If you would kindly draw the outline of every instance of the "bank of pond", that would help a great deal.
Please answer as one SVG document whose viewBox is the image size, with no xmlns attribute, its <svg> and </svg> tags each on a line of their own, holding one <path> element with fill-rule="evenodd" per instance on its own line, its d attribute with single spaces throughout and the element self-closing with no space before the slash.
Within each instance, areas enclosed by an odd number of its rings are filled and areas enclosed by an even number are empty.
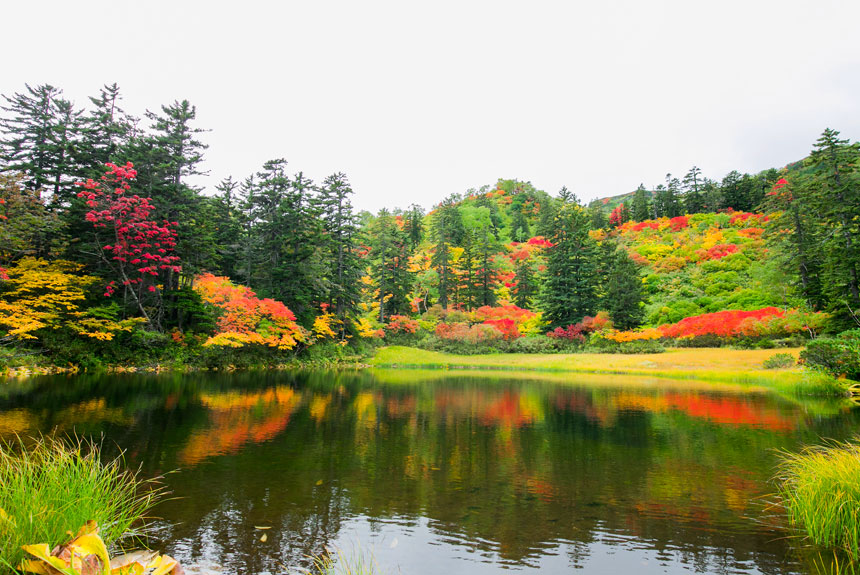
<svg viewBox="0 0 860 575">
<path fill-rule="evenodd" d="M 170 494 L 153 508 L 144 544 L 177 559 L 183 566 L 233 573 L 277 573 L 335 567 L 364 556 L 366 570 L 415 574 L 449 572 L 492 573 L 508 567 L 527 572 L 562 573 L 575 567 L 604 572 L 812 573 L 842 569 L 856 558 L 856 526 L 834 509 L 835 528 L 818 521 L 824 538 L 806 535 L 811 509 L 822 509 L 810 493 L 827 500 L 829 490 L 839 490 L 842 510 L 860 510 L 860 501 L 849 484 L 860 456 L 851 442 L 860 427 L 860 414 L 849 397 L 800 395 L 744 380 L 665 377 L 659 364 L 652 374 L 608 374 L 532 370 L 528 371 L 383 368 L 351 370 L 67 374 L 10 380 L 0 385 L 0 437 L 13 452 L 42 434 L 97 442 L 104 463 L 122 454 L 124 469 L 139 470 L 137 481 L 158 478 Z M 26 512 L 19 492 L 0 483 L 0 548 L 9 564 L 8 544 Z M 66 525 L 52 541 L 41 531 L 24 543 L 59 543 L 82 525 Z M 673 361 L 695 370 L 692 359 L 679 352 Z M 841 442 L 822 452 L 822 437 Z M 70 503 L 82 490 L 68 489 Z"/>
</svg>

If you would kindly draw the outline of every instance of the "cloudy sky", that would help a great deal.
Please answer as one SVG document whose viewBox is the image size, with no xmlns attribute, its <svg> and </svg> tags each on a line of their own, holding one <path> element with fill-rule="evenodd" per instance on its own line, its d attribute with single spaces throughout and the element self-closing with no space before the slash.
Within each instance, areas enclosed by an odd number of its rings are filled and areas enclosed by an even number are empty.
<svg viewBox="0 0 860 575">
<path fill-rule="evenodd" d="M 564 184 L 586 200 L 662 183 L 668 171 L 680 176 L 695 163 L 709 177 L 720 178 L 731 169 L 753 172 L 804 157 L 824 127 L 834 127 L 853 140 L 860 140 L 860 51 L 857 44 L 860 3 L 855 0 L 780 1 L 603 1 L 372 2 L 152 1 L 41 1 L 4 4 L 0 93 L 9 95 L 29 84 L 51 83 L 80 105 L 103 84 L 117 82 L 125 93 L 124 108 L 135 115 L 181 98 L 197 105 L 199 127 L 208 128 L 206 166 L 211 174 L 202 184 L 211 188 L 224 176 L 245 177 L 270 158 L 285 157 L 291 168 L 319 181 L 333 171 L 346 171 L 353 185 L 357 207 L 372 210 L 418 203 L 428 208 L 446 195 L 508 178 L 527 180 L 553 194 Z"/>
</svg>

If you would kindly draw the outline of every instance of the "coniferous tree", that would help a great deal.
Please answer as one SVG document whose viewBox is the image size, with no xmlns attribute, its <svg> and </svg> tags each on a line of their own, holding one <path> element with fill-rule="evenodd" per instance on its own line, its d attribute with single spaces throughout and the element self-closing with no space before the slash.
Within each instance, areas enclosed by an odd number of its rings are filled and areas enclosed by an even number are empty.
<svg viewBox="0 0 860 575">
<path fill-rule="evenodd" d="M 811 173 L 808 183 L 808 203 L 823 225 L 833 232 L 820 239 L 828 269 L 824 284 L 836 308 L 845 312 L 848 307 L 856 313 L 860 306 L 860 278 L 857 273 L 860 266 L 860 225 L 860 144 L 839 138 L 839 132 L 828 128 L 817 141 L 806 163 Z"/>
<path fill-rule="evenodd" d="M 547 262 L 544 280 L 540 295 L 540 305 L 546 319 L 552 327 L 562 327 L 581 321 L 585 315 L 594 315 L 597 304 L 596 247 L 588 233 L 590 226 L 588 214 L 569 192 L 562 195 L 562 203 L 555 217 L 553 233 L 550 240 L 553 244 L 546 252 Z"/>
<path fill-rule="evenodd" d="M 371 251 L 371 271 L 379 307 L 378 318 L 380 322 L 385 322 L 386 318 L 392 315 L 406 313 L 410 307 L 408 296 L 412 288 L 412 276 L 408 271 L 409 248 L 407 234 L 399 228 L 394 218 L 388 210 L 383 208 L 374 220 L 370 230 L 372 240 Z"/>
<path fill-rule="evenodd" d="M 704 209 L 704 201 L 701 191 L 701 171 L 698 167 L 693 166 L 684 177 L 683 182 L 684 193 L 683 202 L 686 213 L 691 214 L 701 213 Z"/>
<path fill-rule="evenodd" d="M 0 163 L 3 171 L 18 171 L 25 174 L 25 185 L 31 190 L 52 195 L 46 204 L 55 210 L 67 205 L 74 189 L 73 183 L 80 176 L 72 151 L 79 137 L 80 127 L 80 111 L 75 111 L 71 103 L 62 98 L 62 90 L 49 85 L 41 85 L 33 88 L 26 84 L 26 92 L 16 94 L 12 97 L 3 96 L 7 104 L 1 108 L 6 114 L 0 121 Z"/>
<path fill-rule="evenodd" d="M 820 278 L 821 266 L 818 240 L 814 238 L 814 224 L 807 215 L 810 205 L 804 205 L 809 199 L 807 194 L 784 178 L 777 182 L 767 197 L 764 206 L 770 214 L 766 238 L 771 257 L 776 259 L 783 270 L 787 271 L 790 277 L 797 276 L 799 283 L 800 291 L 810 308 L 818 310 L 823 308 L 825 302 Z"/>
<path fill-rule="evenodd" d="M 439 304 L 446 310 L 449 304 L 449 297 L 455 286 L 453 274 L 451 247 L 457 244 L 462 238 L 464 231 L 461 217 L 457 205 L 457 198 L 451 195 L 439 205 L 433 215 L 431 235 L 434 243 L 434 249 L 430 264 L 437 270 L 438 280 L 437 287 Z"/>
<path fill-rule="evenodd" d="M 238 193 L 239 183 L 228 177 L 220 182 L 216 187 L 217 194 L 210 200 L 214 226 L 213 237 L 217 252 L 218 268 L 221 274 L 240 281 L 240 276 L 238 271 L 240 267 L 242 224 L 241 200 Z"/>
<path fill-rule="evenodd" d="M 515 267 L 515 286 L 513 290 L 513 298 L 514 304 L 521 308 L 527 309 L 531 308 L 534 301 L 538 294 L 539 287 L 537 274 L 534 268 L 534 264 L 529 257 L 518 261 Z"/>
<path fill-rule="evenodd" d="M 98 96 L 89 98 L 92 108 L 82 119 L 82 136 L 80 157 L 83 170 L 91 177 L 100 177 L 107 162 L 122 162 L 125 158 L 119 158 L 117 152 L 127 145 L 134 134 L 136 120 L 127 115 L 120 106 L 121 96 L 119 87 L 115 84 L 103 86 Z"/>
<path fill-rule="evenodd" d="M 724 177 L 720 185 L 724 206 L 735 211 L 744 211 L 747 204 L 747 200 L 745 196 L 742 184 L 743 177 L 738 171 L 733 170 Z"/>
<path fill-rule="evenodd" d="M 510 206 L 511 222 L 510 232 L 512 241 L 523 242 L 527 240 L 531 237 L 530 228 L 525 212 L 525 204 L 527 197 L 525 193 L 519 193 L 513 197 L 512 202 Z"/>
<path fill-rule="evenodd" d="M 345 337 L 344 329 L 353 322 L 358 315 L 358 305 L 360 297 L 359 282 L 362 266 L 357 254 L 358 220 L 353 211 L 350 197 L 353 191 L 344 173 L 336 173 L 327 178 L 320 189 L 318 204 L 320 206 L 324 232 L 326 237 L 326 248 L 328 264 L 328 293 L 326 299 L 342 327 L 341 338 Z"/>
<path fill-rule="evenodd" d="M 409 208 L 406 214 L 405 225 L 405 230 L 409 238 L 410 249 L 414 252 L 424 238 L 424 227 L 423 220 L 425 215 L 422 207 L 416 204 L 412 204 Z"/>
<path fill-rule="evenodd" d="M 651 216 L 650 195 L 642 183 L 640 184 L 633 196 L 631 211 L 631 216 L 634 221 L 640 222 L 649 219 Z"/>
<path fill-rule="evenodd" d="M 615 327 L 621 330 L 629 330 L 638 327 L 643 321 L 645 312 L 643 304 L 644 298 L 643 290 L 638 268 L 636 264 L 623 249 L 618 249 L 612 254 L 611 265 L 607 279 L 602 307 L 608 311 Z"/>
<path fill-rule="evenodd" d="M 588 207 L 589 215 L 591 222 L 591 228 L 595 230 L 608 228 L 609 224 L 609 220 L 604 211 L 602 202 L 599 200 L 593 200 Z"/>
<path fill-rule="evenodd" d="M 720 210 L 724 207 L 724 200 L 721 189 L 718 183 L 708 178 L 703 178 L 702 186 L 703 210 L 710 212 L 716 212 Z"/>
<path fill-rule="evenodd" d="M 680 198 L 681 192 L 681 185 L 679 180 L 670 174 L 666 174 L 666 186 L 662 202 L 663 216 L 671 218 L 682 215 L 682 210 Z"/>
</svg>

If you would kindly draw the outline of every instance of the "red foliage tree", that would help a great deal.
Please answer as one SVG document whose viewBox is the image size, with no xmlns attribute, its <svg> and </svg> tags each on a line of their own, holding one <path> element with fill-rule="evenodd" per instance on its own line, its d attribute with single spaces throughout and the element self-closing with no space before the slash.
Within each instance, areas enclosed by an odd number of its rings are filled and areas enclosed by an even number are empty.
<svg viewBox="0 0 860 575">
<path fill-rule="evenodd" d="M 148 218 L 154 209 L 150 199 L 131 194 L 130 182 L 137 174 L 130 162 L 121 167 L 111 163 L 105 164 L 108 169 L 99 182 L 91 179 L 77 184 L 83 188 L 77 196 L 84 199 L 90 210 L 86 215 L 86 220 L 92 223 L 95 229 L 107 232 L 108 239 L 106 245 L 100 245 L 100 234 L 96 235 L 102 257 L 115 278 L 106 287 L 105 296 L 110 298 L 122 285 L 123 293 L 136 304 L 141 314 L 152 327 L 159 327 L 158 313 L 153 314 L 152 303 L 160 304 L 159 285 L 164 283 L 167 274 L 180 273 L 179 257 L 173 253 L 176 245 L 176 222 L 157 222 Z"/>
</svg>

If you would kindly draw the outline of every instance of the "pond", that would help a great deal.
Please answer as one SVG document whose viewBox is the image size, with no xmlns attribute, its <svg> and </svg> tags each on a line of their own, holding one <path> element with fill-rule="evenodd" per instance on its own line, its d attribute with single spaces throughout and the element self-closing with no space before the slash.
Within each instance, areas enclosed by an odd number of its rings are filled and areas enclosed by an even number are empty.
<svg viewBox="0 0 860 575">
<path fill-rule="evenodd" d="M 632 377 L 494 372 L 368 370 L 355 372 L 274 372 L 44 377 L 0 386 L 0 438 L 55 430 L 103 439 L 106 450 L 122 449 L 129 464 L 148 476 L 164 475 L 173 498 L 158 507 L 152 545 L 187 563 L 220 567 L 222 572 L 249 574 L 299 572 L 310 565 L 308 556 L 332 548 L 373 557 L 385 574 L 496 573 L 504 569 L 527 573 L 565 573 L 576 567 L 588 573 L 812 573 L 814 556 L 792 538 L 780 513 L 767 506 L 779 450 L 794 450 L 823 438 L 845 439 L 860 429 L 860 414 L 845 400 L 803 400 L 749 387 Z"/>
</svg>

